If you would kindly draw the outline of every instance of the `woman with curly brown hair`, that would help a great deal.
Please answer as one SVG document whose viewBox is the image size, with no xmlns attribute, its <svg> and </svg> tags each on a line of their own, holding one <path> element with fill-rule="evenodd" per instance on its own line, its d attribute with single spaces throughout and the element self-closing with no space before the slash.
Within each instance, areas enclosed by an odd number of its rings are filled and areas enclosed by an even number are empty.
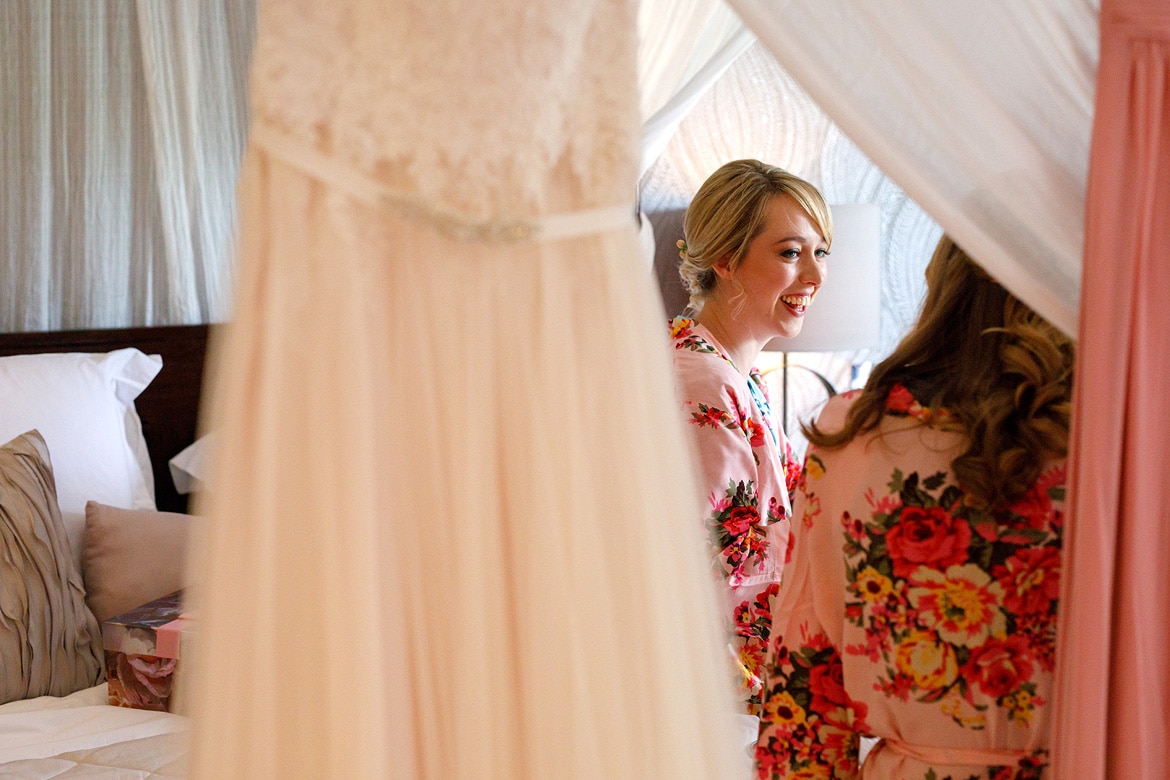
<svg viewBox="0 0 1170 780">
<path fill-rule="evenodd" d="M 864 389 L 832 399 L 807 431 L 806 473 L 794 504 L 794 550 L 776 602 L 756 758 L 759 777 L 856 777 L 859 736 L 881 738 L 864 762 L 864 777 L 1041 778 L 1051 734 L 1051 697 L 1073 354 L 1073 342 L 983 272 L 951 239 L 943 236 L 927 269 L 928 291 L 919 320 L 891 355 L 875 367 Z"/>
</svg>

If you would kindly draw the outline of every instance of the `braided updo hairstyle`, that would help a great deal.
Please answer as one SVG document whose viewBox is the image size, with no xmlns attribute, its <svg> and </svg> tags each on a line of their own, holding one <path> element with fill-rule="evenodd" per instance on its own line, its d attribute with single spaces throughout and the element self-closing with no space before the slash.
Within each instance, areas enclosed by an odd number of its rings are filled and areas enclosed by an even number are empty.
<svg viewBox="0 0 1170 780">
<path fill-rule="evenodd" d="M 873 369 L 863 391 L 854 402 L 840 431 L 825 433 L 812 424 L 804 427 L 808 441 L 824 448 L 839 447 L 880 424 L 889 390 L 897 383 L 905 386 L 920 403 L 934 411 L 945 407 L 970 441 L 968 448 L 951 463 L 958 483 L 972 496 L 990 506 L 1020 498 L 1034 484 L 1047 460 L 1067 455 L 1074 353 L 1073 341 L 987 275 L 947 235 L 942 237 L 926 270 L 928 290 L 919 319 L 893 352 Z"/>
<path fill-rule="evenodd" d="M 680 276 L 689 295 L 689 310 L 697 315 L 716 283 L 715 265 L 724 257 L 730 258 L 729 269 L 734 270 L 746 254 L 751 242 L 765 228 L 765 210 L 772 196 L 789 195 L 800 205 L 816 225 L 828 246 L 832 243 L 832 219 L 830 211 L 819 191 L 806 181 L 780 168 L 752 159 L 742 159 L 727 163 L 714 172 L 701 186 L 689 205 L 684 221 L 684 242 L 680 244 Z"/>
</svg>

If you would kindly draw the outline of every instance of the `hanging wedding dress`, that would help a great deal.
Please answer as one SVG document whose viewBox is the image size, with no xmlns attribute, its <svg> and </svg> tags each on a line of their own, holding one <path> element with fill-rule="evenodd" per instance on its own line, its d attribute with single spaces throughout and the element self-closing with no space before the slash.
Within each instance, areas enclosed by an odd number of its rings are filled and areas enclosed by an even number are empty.
<svg viewBox="0 0 1170 780">
<path fill-rule="evenodd" d="M 285 0 L 262 3 L 253 74 L 254 120 L 242 191 L 241 287 L 234 320 L 214 347 L 208 422 L 220 436 L 209 496 L 199 508 L 209 521 L 195 564 L 198 636 L 185 696 L 194 719 L 192 770 L 194 777 L 734 778 L 743 760 L 731 734 L 734 705 L 726 681 L 689 460 L 675 411 L 663 313 L 641 259 L 633 219 L 638 123 L 635 83 L 635 5 L 625 0 L 513 0 L 490 3 Z"/>
</svg>

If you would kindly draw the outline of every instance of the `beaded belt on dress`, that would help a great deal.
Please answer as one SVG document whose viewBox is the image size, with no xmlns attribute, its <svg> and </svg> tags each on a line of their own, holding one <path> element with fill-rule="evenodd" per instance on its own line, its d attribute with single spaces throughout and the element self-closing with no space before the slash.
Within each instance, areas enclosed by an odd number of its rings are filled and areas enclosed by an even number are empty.
<svg viewBox="0 0 1170 780">
<path fill-rule="evenodd" d="M 427 204 L 398 192 L 342 164 L 307 145 L 258 123 L 250 130 L 249 140 L 264 151 L 312 177 L 353 198 L 370 205 L 391 208 L 406 217 L 426 222 L 439 232 L 453 239 L 486 243 L 506 243 L 526 241 L 553 241 L 631 227 L 634 223 L 633 204 L 627 205 L 521 218 L 505 217 L 477 220 Z"/>
</svg>

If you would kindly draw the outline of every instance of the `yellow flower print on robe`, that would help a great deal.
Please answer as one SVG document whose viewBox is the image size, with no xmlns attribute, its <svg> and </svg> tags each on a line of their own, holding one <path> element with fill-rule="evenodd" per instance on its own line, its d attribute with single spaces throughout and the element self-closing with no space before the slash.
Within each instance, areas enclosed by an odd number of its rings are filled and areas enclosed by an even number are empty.
<svg viewBox="0 0 1170 780">
<path fill-rule="evenodd" d="M 1002 698 L 1002 705 L 1008 709 L 1009 719 L 1018 723 L 1027 724 L 1031 723 L 1035 702 L 1035 698 L 1029 689 L 1021 689 Z"/>
<path fill-rule="evenodd" d="M 971 703 L 967 701 L 956 691 L 952 690 L 940 702 L 940 709 L 956 723 L 968 728 L 979 729 L 985 728 L 987 719 L 984 713 L 976 709 Z"/>
<path fill-rule="evenodd" d="M 920 567 L 910 578 L 911 587 L 908 594 L 911 605 L 918 611 L 918 621 L 926 627 L 931 628 L 946 642 L 967 647 L 975 647 L 984 643 L 989 636 L 1003 636 L 1006 626 L 1006 618 L 999 606 L 1003 596 L 1001 586 L 975 564 L 949 566 L 945 572 Z"/>
<path fill-rule="evenodd" d="M 823 465 L 818 457 L 811 455 L 806 459 L 805 466 L 805 474 L 807 479 L 818 480 L 824 475 L 824 470 Z"/>
<path fill-rule="evenodd" d="M 765 709 L 771 721 L 789 729 L 804 724 L 806 720 L 806 712 L 788 692 L 779 692 L 769 697 L 765 704 Z"/>
<path fill-rule="evenodd" d="M 859 572 L 855 581 L 850 587 L 865 601 L 873 603 L 884 602 L 894 589 L 891 580 L 872 567 L 867 566 Z"/>
<path fill-rule="evenodd" d="M 913 631 L 898 645 L 895 655 L 895 659 L 898 671 L 910 678 L 919 689 L 928 690 L 945 688 L 953 683 L 958 675 L 958 665 L 954 649 L 948 644 L 940 643 L 934 635 L 923 631 Z"/>
</svg>

